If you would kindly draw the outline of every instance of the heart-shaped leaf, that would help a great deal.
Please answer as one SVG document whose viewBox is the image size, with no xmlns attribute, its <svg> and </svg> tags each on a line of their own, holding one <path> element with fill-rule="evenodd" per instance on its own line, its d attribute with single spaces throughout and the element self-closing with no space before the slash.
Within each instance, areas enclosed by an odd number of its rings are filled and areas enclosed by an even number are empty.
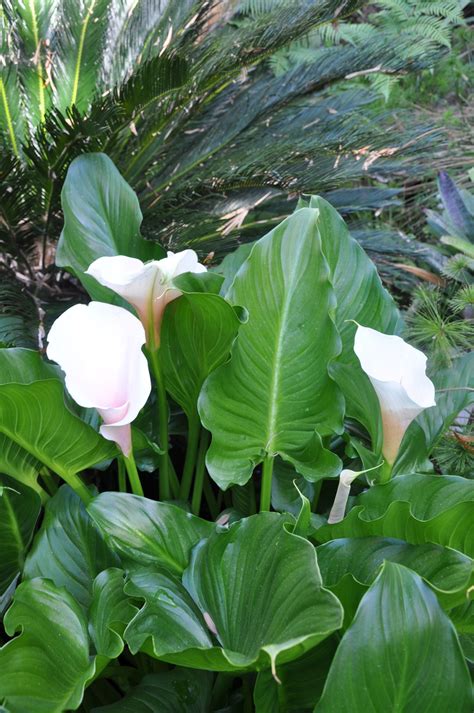
<svg viewBox="0 0 474 713">
<path fill-rule="evenodd" d="M 175 401 L 181 406 L 190 419 L 196 412 L 198 396 L 204 382 L 208 375 L 227 358 L 233 341 L 237 333 L 240 323 L 235 311 L 229 303 L 217 295 L 211 294 L 187 294 L 169 304 L 165 312 L 161 330 L 161 343 L 160 352 L 167 390 Z"/>
<path fill-rule="evenodd" d="M 321 239 L 322 249 L 328 263 L 337 303 L 336 314 L 336 323 L 342 342 L 342 351 L 337 360 L 331 363 L 330 372 L 345 395 L 347 414 L 365 426 L 371 437 L 374 450 L 380 450 L 382 429 L 380 411 L 376 395 L 355 354 L 353 348 L 355 325 L 351 320 L 388 334 L 396 333 L 401 326 L 399 313 L 391 296 L 383 287 L 374 264 L 369 258 L 359 244 L 350 234 L 344 221 L 337 211 L 325 200 L 317 196 L 311 196 L 308 205 L 318 211 L 317 229 Z"/>
<path fill-rule="evenodd" d="M 428 409 L 421 413 L 408 429 L 402 442 L 398 456 L 394 466 L 394 473 L 409 473 L 414 471 L 423 472 L 427 466 L 432 470 L 432 466 L 428 459 L 440 437 L 444 434 L 461 411 L 474 403 L 474 351 L 456 359 L 450 368 L 441 370 L 432 376 L 433 381 L 436 387 L 436 406 Z"/>
<path fill-rule="evenodd" d="M 94 673 L 94 666 L 89 657 L 89 642 L 86 623 L 81 610 L 74 600 L 64 589 L 58 588 L 49 580 L 36 579 L 22 583 L 17 589 L 13 603 L 5 615 L 3 624 L 6 632 L 10 637 L 21 630 L 21 634 L 0 648 L 0 696 L 10 713 L 59 713 L 77 708 L 81 702 L 85 685 Z"/>
<path fill-rule="evenodd" d="M 319 212 L 314 209 L 304 208 L 297 211 L 254 245 L 249 257 L 238 272 L 227 296 L 232 304 L 246 307 L 249 321 L 242 326 L 232 349 L 230 361 L 217 368 L 205 382 L 199 402 L 200 415 L 205 427 L 212 432 L 212 442 L 207 457 L 207 465 L 212 478 L 224 489 L 233 484 L 243 485 L 249 480 L 255 467 L 267 455 L 278 455 L 292 463 L 310 479 L 321 475 L 315 459 L 323 450 L 320 442 L 315 442 L 309 460 L 302 454 L 317 432 L 323 436 L 341 429 L 343 405 L 338 390 L 328 374 L 328 365 L 339 352 L 339 341 L 331 315 L 334 309 L 334 299 L 327 263 L 322 253 L 317 224 Z M 332 456 L 332 468 L 325 468 L 326 475 L 336 475 L 340 466 L 338 457 Z"/>
<path fill-rule="evenodd" d="M 289 518 L 273 513 L 265 513 L 238 521 L 228 529 L 213 533 L 194 548 L 190 565 L 184 574 L 183 582 L 190 595 L 180 587 L 178 579 L 162 573 L 132 573 L 132 588 L 127 587 L 127 593 L 137 596 L 140 589 L 146 605 L 126 629 L 125 637 L 132 650 L 143 646 L 151 635 L 145 651 L 165 660 L 191 667 L 225 671 L 258 670 L 271 667 L 274 673 L 278 664 L 297 658 L 316 645 L 341 625 L 342 611 L 338 600 L 323 589 L 314 549 L 308 541 L 288 532 Z"/>
<path fill-rule="evenodd" d="M 93 299 L 105 301 L 116 301 L 116 296 L 109 290 L 99 285 L 93 277 L 84 274 L 93 261 L 104 256 L 125 255 L 143 260 L 158 259 L 166 255 L 159 244 L 144 240 L 140 235 L 142 215 L 136 194 L 123 178 L 114 164 L 105 154 L 97 153 L 77 157 L 70 165 L 63 185 L 61 197 L 64 216 L 64 226 L 56 252 L 56 263 L 78 277 Z"/>
<path fill-rule="evenodd" d="M 97 653 L 110 659 L 117 658 L 122 652 L 124 647 L 123 634 L 126 626 L 136 613 L 137 609 L 133 606 L 128 597 L 124 592 L 124 572 L 117 568 L 110 568 L 99 573 L 93 582 L 92 593 L 92 601 L 89 613 L 89 631 Z"/>
<path fill-rule="evenodd" d="M 113 704 L 93 709 L 92 713 L 152 713 L 204 713 L 209 713 L 212 687 L 212 675 L 207 672 L 195 671 L 176 668 L 173 670 L 145 676 L 137 687 L 133 689 L 121 700 Z"/>
<path fill-rule="evenodd" d="M 452 710 L 458 713 L 469 713 L 473 710 L 470 676 L 453 626 L 442 610 L 434 594 L 418 575 L 401 565 L 386 562 L 379 576 L 363 598 L 353 622 L 341 641 L 330 669 L 322 697 L 315 709 L 315 713 L 353 713 L 357 711 L 406 711 L 412 713 L 441 713 Z"/>
<path fill-rule="evenodd" d="M 0 567 L 0 596 L 4 593 L 12 582 L 22 571 L 25 558 L 41 508 L 41 501 L 37 493 L 30 488 L 4 475 L 0 475 L 0 544 L 1 548 Z"/>
<path fill-rule="evenodd" d="M 385 560 L 401 564 L 414 571 L 430 584 L 444 608 L 450 609 L 466 600 L 466 594 L 473 580 L 473 561 L 468 557 L 454 550 L 430 543 L 415 545 L 396 539 L 376 537 L 369 537 L 360 539 L 336 539 L 317 548 L 318 561 L 325 586 L 338 593 L 338 587 L 345 578 L 345 586 L 351 586 L 351 580 L 368 587 L 372 584 Z"/>
<path fill-rule="evenodd" d="M 320 543 L 338 538 L 378 536 L 392 537 L 416 544 L 430 542 L 454 548 L 470 557 L 474 557 L 474 521 L 473 516 L 474 482 L 455 476 L 436 476 L 413 474 L 394 478 L 386 484 L 374 486 L 355 499 L 355 505 L 341 522 L 331 525 L 324 525 L 316 531 L 315 538 Z"/>
<path fill-rule="evenodd" d="M 42 361 L 38 353 L 24 349 L 0 350 L 0 431 L 18 446 L 62 477 L 67 481 L 72 475 L 114 455 L 116 451 L 114 445 L 104 439 L 93 429 L 69 411 L 64 402 L 64 388 L 62 383 L 57 377 L 57 371 Z"/>
<path fill-rule="evenodd" d="M 82 501 L 68 486 L 62 486 L 56 494 L 47 504 L 44 519 L 40 530 L 36 536 L 24 567 L 24 577 L 30 579 L 41 577 L 50 579 L 59 587 L 65 587 L 78 603 L 87 609 L 90 605 L 94 578 L 103 570 L 118 564 L 119 560 L 105 542 L 102 534 L 88 514 Z"/>
<path fill-rule="evenodd" d="M 120 555 L 140 565 L 153 565 L 167 568 L 171 571 L 181 574 L 187 565 L 192 547 L 201 539 L 208 536 L 214 528 L 213 523 L 198 518 L 176 506 L 129 494 L 105 492 L 94 498 L 88 509 L 89 513 L 98 526 L 107 537 L 109 543 Z"/>
</svg>

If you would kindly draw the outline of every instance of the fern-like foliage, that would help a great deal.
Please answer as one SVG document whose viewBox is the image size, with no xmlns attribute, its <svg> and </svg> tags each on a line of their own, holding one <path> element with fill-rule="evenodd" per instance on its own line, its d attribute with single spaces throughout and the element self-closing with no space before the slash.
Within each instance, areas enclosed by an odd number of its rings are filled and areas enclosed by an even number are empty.
<svg viewBox="0 0 474 713">
<path fill-rule="evenodd" d="M 362 176 L 365 182 L 415 170 L 422 148 L 432 145 L 435 136 L 430 127 L 416 127 L 402 133 L 393 112 L 380 113 L 373 90 L 361 87 L 358 78 L 379 65 L 390 78 L 431 65 L 434 53 L 408 58 L 403 43 L 389 42 L 382 31 L 370 42 L 320 43 L 303 64 L 288 63 L 277 76 L 270 63 L 286 47 L 304 46 L 308 35 L 341 24 L 365 4 L 360 0 L 115 0 L 0 0 L 0 229 L 0 247 L 6 267 L 23 274 L 35 298 L 49 303 L 58 279 L 54 266 L 54 247 L 61 228 L 60 191 L 70 161 L 82 152 L 101 151 L 108 153 L 137 192 L 144 212 L 143 233 L 176 250 L 191 245 L 203 256 L 214 251 L 216 260 L 238 241 L 252 240 L 293 209 L 298 192 L 330 194 L 341 186 L 355 186 Z M 377 208 L 374 193 L 369 208 L 364 191 L 353 193 L 348 210 L 366 215 Z"/>
</svg>

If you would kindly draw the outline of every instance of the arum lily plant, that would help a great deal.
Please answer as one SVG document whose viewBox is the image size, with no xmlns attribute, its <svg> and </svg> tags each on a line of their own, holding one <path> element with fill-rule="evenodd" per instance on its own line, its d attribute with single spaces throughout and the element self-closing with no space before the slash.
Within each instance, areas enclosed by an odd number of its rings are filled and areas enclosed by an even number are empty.
<svg viewBox="0 0 474 713">
<path fill-rule="evenodd" d="M 0 705 L 11 713 L 182 711 L 186 713 L 303 713 L 472 712 L 472 690 L 468 666 L 472 662 L 473 522 L 474 481 L 441 472 L 431 453 L 458 413 L 472 404 L 472 356 L 462 356 L 448 373 L 433 370 L 422 353 L 401 339 L 402 319 L 375 268 L 332 205 L 316 195 L 305 200 L 269 234 L 206 268 L 192 250 L 171 253 L 139 236 L 141 214 L 128 186 L 105 155 L 79 157 L 81 171 L 72 170 L 65 183 L 66 220 L 57 256 L 89 293 L 92 301 L 66 309 L 48 331 L 46 355 L 25 349 L 0 349 L 0 546 L 0 609 L 4 620 L 0 656 Z M 79 176 L 98 188 L 86 206 L 72 199 Z"/>
</svg>

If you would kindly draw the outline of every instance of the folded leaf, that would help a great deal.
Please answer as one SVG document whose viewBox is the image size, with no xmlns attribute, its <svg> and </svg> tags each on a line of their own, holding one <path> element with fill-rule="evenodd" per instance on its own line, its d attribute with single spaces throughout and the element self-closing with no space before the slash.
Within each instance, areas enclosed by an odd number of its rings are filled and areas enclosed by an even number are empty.
<svg viewBox="0 0 474 713">
<path fill-rule="evenodd" d="M 0 431 L 12 441 L 36 459 L 66 479 L 68 474 L 77 472 L 113 456 L 115 449 L 111 443 L 106 441 L 93 429 L 69 411 L 64 402 L 64 387 L 57 375 L 57 369 L 48 365 L 42 361 L 38 353 L 24 349 L 6 349 L 0 351 Z"/>
<path fill-rule="evenodd" d="M 53 581 L 56 586 L 63 587 L 73 596 L 77 603 L 87 609 L 91 603 L 93 581 L 100 572 L 119 563 L 118 557 L 114 554 L 106 543 L 102 533 L 88 514 L 82 501 L 67 485 L 61 487 L 54 497 L 47 504 L 42 525 L 34 540 L 33 545 L 25 563 L 24 577 L 28 579 L 43 577 Z"/>
<path fill-rule="evenodd" d="M 353 623 L 343 637 L 331 666 L 322 697 L 314 713 L 351 713 L 369 710 L 378 713 L 397 710 L 413 713 L 444 713 L 451 710 L 461 713 L 470 713 L 472 709 L 472 697 L 469 673 L 453 626 L 440 607 L 433 592 L 426 586 L 418 575 L 401 565 L 387 562 L 376 580 L 362 600 Z"/>
<path fill-rule="evenodd" d="M 142 216 L 137 196 L 121 175 L 111 160 L 105 154 L 97 153 L 80 156 L 71 163 L 64 183 L 61 196 L 64 215 L 64 226 L 58 245 L 56 256 L 56 265 L 67 269 L 79 278 L 93 299 L 114 303 L 117 299 L 110 290 L 101 286 L 95 279 L 84 273 L 95 259 L 106 256 L 121 255 L 138 258 L 144 261 L 165 257 L 164 251 L 158 243 L 145 241 L 140 235 Z"/>
<path fill-rule="evenodd" d="M 65 590 L 44 579 L 35 579 L 21 584 L 16 591 L 13 603 L 4 617 L 5 632 L 10 636 L 21 630 L 21 634 L 0 648 L 0 696 L 10 713 L 61 713 L 66 710 L 76 709 L 81 702 L 85 685 L 94 673 L 94 666 L 89 657 L 89 643 L 86 622 L 79 606 Z"/>
<path fill-rule="evenodd" d="M 129 597 L 124 592 L 124 572 L 117 568 L 111 568 L 103 571 L 94 579 L 92 590 L 92 600 L 89 613 L 89 631 L 97 653 L 110 659 L 118 657 L 124 649 L 123 634 L 126 626 L 136 613 L 137 609 L 130 601 Z"/>
<path fill-rule="evenodd" d="M 339 596 L 340 586 L 345 578 L 344 586 L 351 587 L 351 581 L 367 586 L 371 585 L 376 578 L 381 566 L 385 560 L 401 564 L 417 573 L 432 587 L 443 607 L 449 609 L 466 601 L 467 592 L 473 581 L 474 570 L 472 559 L 454 550 L 430 543 L 417 545 L 412 545 L 404 541 L 391 538 L 368 537 L 361 539 L 336 539 L 317 548 L 318 560 L 324 584 Z"/>
<path fill-rule="evenodd" d="M 455 476 L 435 476 L 414 474 L 395 477 L 388 484 L 374 486 L 355 499 L 355 504 L 343 521 L 333 525 L 323 525 L 315 532 L 315 539 L 320 543 L 343 537 L 356 537 L 381 536 L 401 539 L 413 544 L 430 542 L 454 548 L 470 557 L 474 557 L 474 520 L 473 516 L 474 482 Z"/>
<path fill-rule="evenodd" d="M 89 506 L 88 512 L 101 530 L 107 537 L 108 542 L 118 553 L 139 565 L 153 565 L 166 568 L 181 575 L 188 563 L 192 547 L 201 539 L 208 536 L 214 528 L 214 524 L 196 517 L 176 506 L 124 493 L 105 492 L 96 497 Z"/>
</svg>

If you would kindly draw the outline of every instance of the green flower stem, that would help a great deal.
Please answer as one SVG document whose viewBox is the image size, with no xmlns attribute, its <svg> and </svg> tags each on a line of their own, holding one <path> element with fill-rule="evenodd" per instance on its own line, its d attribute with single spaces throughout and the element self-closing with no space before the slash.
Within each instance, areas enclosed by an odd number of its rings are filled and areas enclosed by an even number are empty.
<svg viewBox="0 0 474 713">
<path fill-rule="evenodd" d="M 193 493 L 192 497 L 191 510 L 193 514 L 198 515 L 200 510 L 205 474 L 205 457 L 209 446 L 210 438 L 210 433 L 206 430 L 202 428 L 199 444 L 199 448 L 197 457 L 196 470 Z"/>
<path fill-rule="evenodd" d="M 155 378 L 159 421 L 159 432 L 160 446 L 164 453 L 160 457 L 160 465 L 159 496 L 161 501 L 170 499 L 170 489 L 168 443 L 168 404 L 159 354 L 159 349 L 150 349 L 148 352 L 154 378 Z"/>
<path fill-rule="evenodd" d="M 118 481 L 119 491 L 125 493 L 127 492 L 126 481 L 125 463 L 120 456 L 117 461 L 118 467 Z"/>
<path fill-rule="evenodd" d="M 263 461 L 262 474 L 260 505 L 260 512 L 266 511 L 270 511 L 271 507 L 271 491 L 272 487 L 273 465 L 274 460 L 273 456 L 267 455 Z"/>
<path fill-rule="evenodd" d="M 126 468 L 129 480 L 133 494 L 143 496 L 144 494 L 134 457 L 132 450 L 129 456 L 123 456 L 124 463 Z"/>
<path fill-rule="evenodd" d="M 316 512 L 322 485 L 322 479 L 321 479 L 314 484 L 314 493 L 311 505 L 311 508 L 312 512 Z"/>
<path fill-rule="evenodd" d="M 188 419 L 188 438 L 186 454 L 179 496 L 183 500 L 188 500 L 191 490 L 192 479 L 196 463 L 196 459 L 198 448 L 200 429 L 200 421 L 196 410 Z"/>
<path fill-rule="evenodd" d="M 389 481 L 391 477 L 392 472 L 393 464 L 389 464 L 386 460 L 380 468 L 376 483 L 385 483 Z"/>
</svg>

